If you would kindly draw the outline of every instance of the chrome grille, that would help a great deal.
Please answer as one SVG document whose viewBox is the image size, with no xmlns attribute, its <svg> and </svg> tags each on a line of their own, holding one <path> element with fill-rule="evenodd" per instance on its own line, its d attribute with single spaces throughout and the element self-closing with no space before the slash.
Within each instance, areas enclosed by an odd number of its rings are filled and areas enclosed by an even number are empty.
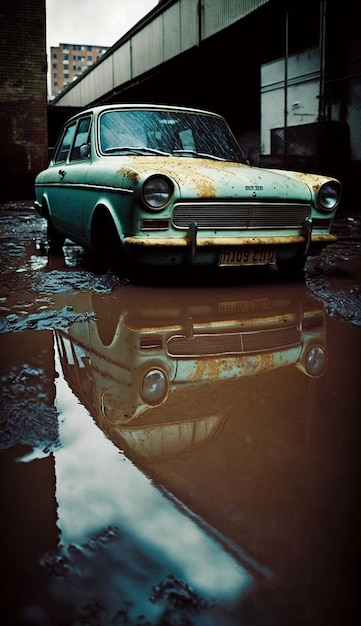
<svg viewBox="0 0 361 626">
<path fill-rule="evenodd" d="M 187 229 L 192 221 L 196 222 L 199 229 L 214 229 L 235 230 L 258 229 L 301 228 L 304 221 L 311 213 L 311 206 L 307 204 L 295 203 L 238 203 L 195 203 L 191 204 L 181 203 L 175 205 L 173 209 L 172 222 L 174 227 L 180 229 Z"/>
<path fill-rule="evenodd" d="M 272 350 L 278 350 L 287 348 L 299 344 L 301 338 L 300 331 L 296 326 L 283 328 L 258 331 L 250 331 L 237 333 L 207 334 L 196 335 L 188 337 L 181 335 L 174 336 L 169 339 L 167 343 L 167 352 L 169 356 L 176 357 L 217 356 L 228 354 L 235 354 L 242 355 L 250 353 L 264 352 Z"/>
</svg>

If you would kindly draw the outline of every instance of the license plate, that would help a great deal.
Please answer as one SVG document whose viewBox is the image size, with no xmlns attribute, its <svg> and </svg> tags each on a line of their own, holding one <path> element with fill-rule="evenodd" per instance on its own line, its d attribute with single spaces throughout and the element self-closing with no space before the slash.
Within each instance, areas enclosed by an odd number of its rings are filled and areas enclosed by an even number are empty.
<svg viewBox="0 0 361 626">
<path fill-rule="evenodd" d="M 263 247 L 248 247 L 244 247 L 230 248 L 223 249 L 220 254 L 219 262 L 219 266 L 231 266 L 254 265 L 264 265 L 274 263 L 276 259 L 277 248 L 269 246 Z"/>
</svg>

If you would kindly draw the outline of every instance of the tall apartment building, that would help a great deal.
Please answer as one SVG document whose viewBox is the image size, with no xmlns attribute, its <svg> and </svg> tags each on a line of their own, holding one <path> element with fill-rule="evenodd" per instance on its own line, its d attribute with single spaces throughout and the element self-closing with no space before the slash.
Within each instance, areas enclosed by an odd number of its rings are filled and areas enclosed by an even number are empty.
<svg viewBox="0 0 361 626">
<path fill-rule="evenodd" d="M 96 45 L 76 44 L 60 43 L 58 47 L 51 47 L 50 51 L 51 57 L 50 71 L 51 83 L 51 96 L 52 98 L 59 94 L 64 88 L 78 77 L 100 57 L 109 49 L 107 47 Z"/>
</svg>

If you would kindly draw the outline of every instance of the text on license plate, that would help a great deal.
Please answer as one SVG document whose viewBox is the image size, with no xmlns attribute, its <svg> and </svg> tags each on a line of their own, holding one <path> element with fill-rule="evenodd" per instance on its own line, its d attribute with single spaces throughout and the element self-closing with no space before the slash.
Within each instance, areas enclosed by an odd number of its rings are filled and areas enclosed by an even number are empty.
<svg viewBox="0 0 361 626">
<path fill-rule="evenodd" d="M 223 266 L 258 265 L 263 265 L 273 263 L 276 261 L 276 256 L 277 248 L 269 246 L 259 247 L 248 247 L 244 247 L 232 248 L 232 247 L 221 250 L 219 261 L 219 266 Z"/>
</svg>

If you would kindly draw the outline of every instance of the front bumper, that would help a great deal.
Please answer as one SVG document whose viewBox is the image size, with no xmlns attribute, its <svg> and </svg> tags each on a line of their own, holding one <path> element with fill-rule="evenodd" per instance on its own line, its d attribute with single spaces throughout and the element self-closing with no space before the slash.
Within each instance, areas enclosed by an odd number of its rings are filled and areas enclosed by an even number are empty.
<svg viewBox="0 0 361 626">
<path fill-rule="evenodd" d="M 308 232 L 300 235 L 270 236 L 247 236 L 243 237 L 237 236 L 226 237 L 198 236 L 190 230 L 185 237 L 126 237 L 123 242 L 126 254 L 134 261 L 151 265 L 163 266 L 193 265 L 214 267 L 218 265 L 221 252 L 227 249 L 231 251 L 246 247 L 253 248 L 277 248 L 277 258 L 288 259 L 297 256 L 318 255 L 325 246 L 337 241 L 337 236 L 329 234 L 317 234 Z"/>
<path fill-rule="evenodd" d="M 305 238 L 301 235 L 287 235 L 289 236 L 233 237 L 198 237 L 196 241 L 196 247 L 216 247 L 239 246 L 272 245 L 305 244 Z M 124 237 L 124 245 L 132 247 L 161 247 L 183 248 L 190 245 L 190 239 L 186 237 L 136 237 Z M 327 245 L 337 241 L 336 235 L 330 234 L 318 234 L 312 233 L 311 238 L 311 243 L 320 243 Z"/>
<path fill-rule="evenodd" d="M 322 249 L 329 244 L 337 241 L 337 236 L 328 234 L 288 235 L 284 236 L 210 237 L 196 237 L 192 232 L 184 237 L 127 237 L 123 240 L 125 253 L 134 262 L 158 267 L 165 266 L 171 267 L 182 266 L 215 267 L 219 266 L 221 253 L 227 250 L 231 253 L 245 247 L 254 248 L 276 248 L 277 259 L 290 259 L 297 256 L 317 255 L 321 253 Z"/>
</svg>

